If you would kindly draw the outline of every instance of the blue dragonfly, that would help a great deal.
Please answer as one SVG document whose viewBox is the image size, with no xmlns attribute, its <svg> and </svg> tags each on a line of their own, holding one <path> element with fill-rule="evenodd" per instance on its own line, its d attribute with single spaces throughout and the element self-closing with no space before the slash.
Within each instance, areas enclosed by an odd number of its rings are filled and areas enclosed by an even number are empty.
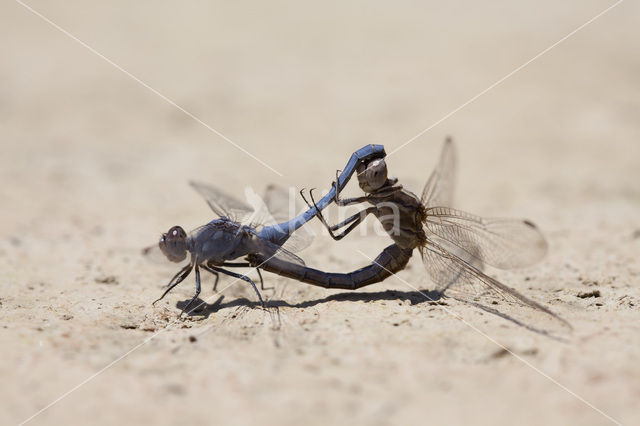
<svg viewBox="0 0 640 426">
<path fill-rule="evenodd" d="M 195 272 L 196 291 L 193 297 L 182 310 L 183 314 L 198 297 L 201 291 L 201 269 L 216 275 L 216 285 L 219 274 L 225 274 L 245 281 L 252 286 L 263 308 L 265 304 L 255 283 L 246 275 L 230 271 L 229 268 L 243 268 L 255 266 L 247 262 L 236 262 L 237 259 L 254 255 L 266 259 L 278 259 L 288 264 L 304 266 L 304 261 L 294 253 L 309 245 L 309 238 L 300 237 L 299 228 L 315 217 L 317 213 L 332 202 L 340 189 L 344 188 L 359 165 L 374 158 L 384 158 L 385 154 L 384 147 L 380 145 L 368 145 L 353 153 L 342 173 L 338 176 L 336 185 L 313 207 L 291 219 L 279 221 L 273 219 L 265 223 L 264 217 L 274 217 L 274 206 L 264 205 L 264 209 L 258 209 L 225 193 L 216 187 L 201 183 L 191 182 L 191 186 L 204 198 L 212 210 L 218 217 L 188 233 L 180 226 L 174 226 L 161 236 L 157 244 L 143 249 L 145 256 L 162 256 L 172 262 L 177 263 L 187 262 L 172 278 L 163 294 L 155 303 L 163 298 L 174 288 L 188 277 L 192 271 Z M 265 200 L 280 198 L 276 189 L 272 187 L 265 196 Z"/>
</svg>

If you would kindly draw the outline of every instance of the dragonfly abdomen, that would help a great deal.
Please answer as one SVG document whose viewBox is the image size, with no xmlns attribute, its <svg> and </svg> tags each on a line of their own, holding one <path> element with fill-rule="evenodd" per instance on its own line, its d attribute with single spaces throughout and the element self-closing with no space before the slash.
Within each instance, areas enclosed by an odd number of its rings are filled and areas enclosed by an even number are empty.
<svg viewBox="0 0 640 426">
<path fill-rule="evenodd" d="M 301 265 L 290 263 L 277 258 L 272 258 L 265 260 L 255 255 L 248 256 L 250 261 L 254 266 L 270 272 L 310 284 L 326 288 L 353 290 L 382 281 L 405 267 L 411 257 L 413 250 L 400 248 L 396 243 L 384 249 L 378 257 L 369 265 L 349 273 L 329 273 Z"/>
</svg>

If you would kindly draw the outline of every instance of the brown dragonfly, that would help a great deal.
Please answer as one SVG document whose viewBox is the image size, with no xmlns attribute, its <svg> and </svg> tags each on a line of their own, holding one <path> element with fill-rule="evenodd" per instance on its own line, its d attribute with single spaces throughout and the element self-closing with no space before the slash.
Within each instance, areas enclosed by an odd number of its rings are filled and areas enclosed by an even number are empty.
<svg viewBox="0 0 640 426">
<path fill-rule="evenodd" d="M 420 197 L 403 188 L 395 178 L 389 178 L 386 164 L 383 158 L 362 161 L 356 169 L 359 186 L 365 192 L 364 196 L 340 200 L 337 189 L 334 202 L 341 207 L 365 203 L 369 206 L 336 225 L 330 226 L 318 208 L 317 215 L 335 240 L 340 240 L 351 232 L 370 214 L 375 215 L 395 243 L 389 246 L 369 265 L 349 273 L 325 272 L 278 258 L 267 259 L 258 253 L 248 255 L 249 262 L 267 271 L 321 287 L 353 290 L 382 281 L 406 267 L 415 249 L 419 250 L 428 275 L 435 284 L 439 294 L 487 307 L 491 311 L 496 311 L 492 306 L 502 300 L 538 314 L 543 313 L 554 322 L 570 328 L 570 324 L 546 307 L 484 273 L 484 266 L 489 265 L 502 269 L 510 269 L 533 265 L 544 257 L 548 248 L 545 238 L 533 222 L 523 219 L 499 218 L 484 218 L 452 208 L 456 163 L 455 145 L 451 139 L 446 139 L 438 165 L 429 178 Z M 313 191 L 310 195 L 314 206 Z"/>
</svg>

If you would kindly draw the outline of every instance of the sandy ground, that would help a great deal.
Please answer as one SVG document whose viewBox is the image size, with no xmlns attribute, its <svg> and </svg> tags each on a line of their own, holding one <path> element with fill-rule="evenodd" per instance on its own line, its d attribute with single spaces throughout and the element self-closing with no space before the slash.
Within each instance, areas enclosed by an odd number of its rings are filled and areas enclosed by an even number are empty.
<svg viewBox="0 0 640 426">
<path fill-rule="evenodd" d="M 58 401 L 30 421 L 35 424 L 91 423 L 352 424 L 462 423 L 495 424 L 640 423 L 640 166 L 640 35 L 638 2 L 626 1 L 389 157 L 389 169 L 410 189 L 419 192 L 434 165 L 445 134 L 454 135 L 460 151 L 457 207 L 486 216 L 525 216 L 542 227 L 551 247 L 545 261 L 529 269 L 490 273 L 570 320 L 575 330 L 559 342 L 452 299 L 433 306 L 406 284 L 425 290 L 432 288 L 417 255 L 398 277 L 356 292 L 326 291 L 266 273 L 271 313 L 252 308 L 256 297 L 246 285 L 224 278 L 216 295 L 208 277 L 201 297 L 210 303 L 202 314 L 177 321 L 177 313 L 194 291 L 191 278 L 154 308 L 151 304 L 175 270 L 145 261 L 139 251 L 175 223 L 190 229 L 213 218 L 206 204 L 186 185 L 189 178 L 213 182 L 240 196 L 247 185 L 260 191 L 266 184 L 326 188 L 353 151 L 366 143 L 381 143 L 392 151 L 612 4 L 614 1 L 516 2 L 297 3 L 196 2 L 185 5 L 169 2 L 32 2 L 39 12 L 266 163 L 280 176 L 14 1 L 0 5 L 0 179 L 0 346 L 0 416 L 3 424 L 22 422 L 50 403 Z M 310 266 L 347 272 L 369 262 L 358 250 L 372 257 L 390 242 L 387 237 L 355 234 L 338 243 L 320 234 L 302 255 Z"/>
</svg>

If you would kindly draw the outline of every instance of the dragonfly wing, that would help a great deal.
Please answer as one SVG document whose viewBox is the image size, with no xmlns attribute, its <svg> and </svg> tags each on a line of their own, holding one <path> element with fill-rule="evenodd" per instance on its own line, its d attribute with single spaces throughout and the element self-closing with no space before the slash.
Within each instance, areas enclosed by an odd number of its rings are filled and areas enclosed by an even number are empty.
<svg viewBox="0 0 640 426">
<path fill-rule="evenodd" d="M 265 225 L 273 225 L 286 222 L 292 216 L 291 211 L 295 214 L 296 208 L 295 203 L 296 197 L 290 195 L 286 189 L 275 185 L 269 185 L 263 198 L 250 188 L 245 191 L 248 204 L 226 194 L 219 189 L 211 185 L 197 182 L 190 182 L 191 186 L 205 199 L 211 208 L 217 215 L 228 218 L 243 225 L 249 225 L 255 229 L 259 229 Z M 313 234 L 307 228 L 296 231 L 283 246 L 291 252 L 303 250 L 313 242 Z"/>
<path fill-rule="evenodd" d="M 283 245 L 282 248 L 287 250 L 293 253 L 299 252 L 305 249 L 311 245 L 314 238 L 313 234 L 306 228 L 301 228 L 296 230 Z"/>
<path fill-rule="evenodd" d="M 272 258 L 276 258 L 286 262 L 296 264 L 301 266 L 305 266 L 304 260 L 298 256 L 294 254 L 288 250 L 269 241 L 262 239 L 260 246 L 260 253 L 262 258 L 264 259 L 263 262 L 265 262 Z"/>
<path fill-rule="evenodd" d="M 421 248 L 421 253 L 425 267 L 431 279 L 436 285 L 438 291 L 453 298 L 479 305 L 491 306 L 496 304 L 495 298 L 538 313 L 543 312 L 555 321 L 557 321 L 570 328 L 569 324 L 559 316 L 540 304 L 526 297 L 515 290 L 490 277 L 474 266 L 468 263 L 433 240 L 429 240 L 425 246 Z M 509 315 L 517 315 L 526 314 L 526 311 L 509 313 Z M 495 307 L 488 310 L 496 311 Z"/>
<path fill-rule="evenodd" d="M 264 223 L 269 225 L 284 222 L 295 216 L 299 208 L 296 195 L 294 188 L 288 190 L 280 185 L 270 184 L 266 187 L 263 199 L 266 207 L 270 213 L 271 219 L 271 223 Z"/>
<path fill-rule="evenodd" d="M 226 217 L 237 222 L 241 222 L 248 216 L 252 215 L 254 209 L 247 204 L 225 193 L 219 189 L 211 185 L 199 182 L 190 181 L 190 184 L 205 200 L 213 211 L 220 217 Z"/>
<path fill-rule="evenodd" d="M 282 247 L 280 247 L 276 252 L 276 256 L 274 257 L 293 263 L 297 264 L 301 266 L 305 266 L 305 263 L 303 259 L 286 249 Z"/>
<path fill-rule="evenodd" d="M 264 225 L 273 225 L 285 223 L 299 212 L 301 208 L 295 188 L 286 189 L 280 186 L 271 184 L 266 187 L 264 198 L 264 203 L 269 213 L 270 222 L 265 222 Z M 283 245 L 282 247 L 290 252 L 295 253 L 301 251 L 310 246 L 313 241 L 314 236 L 309 227 L 302 227 L 295 231 Z M 283 229 L 284 232 L 289 233 L 287 229 Z"/>
<path fill-rule="evenodd" d="M 444 143 L 439 162 L 429 178 L 423 190 L 421 198 L 422 204 L 426 206 L 452 206 L 454 199 L 453 193 L 455 188 L 456 174 L 456 152 L 454 143 L 452 139 L 447 138 Z"/>
<path fill-rule="evenodd" d="M 520 219 L 498 218 L 483 218 L 461 211 L 446 207 L 435 207 L 426 209 L 427 216 L 423 227 L 428 236 L 434 235 L 483 262 L 502 269 L 507 269 L 528 266 L 533 264 L 543 258 L 547 251 L 547 243 L 539 229 L 529 221 Z"/>
</svg>

